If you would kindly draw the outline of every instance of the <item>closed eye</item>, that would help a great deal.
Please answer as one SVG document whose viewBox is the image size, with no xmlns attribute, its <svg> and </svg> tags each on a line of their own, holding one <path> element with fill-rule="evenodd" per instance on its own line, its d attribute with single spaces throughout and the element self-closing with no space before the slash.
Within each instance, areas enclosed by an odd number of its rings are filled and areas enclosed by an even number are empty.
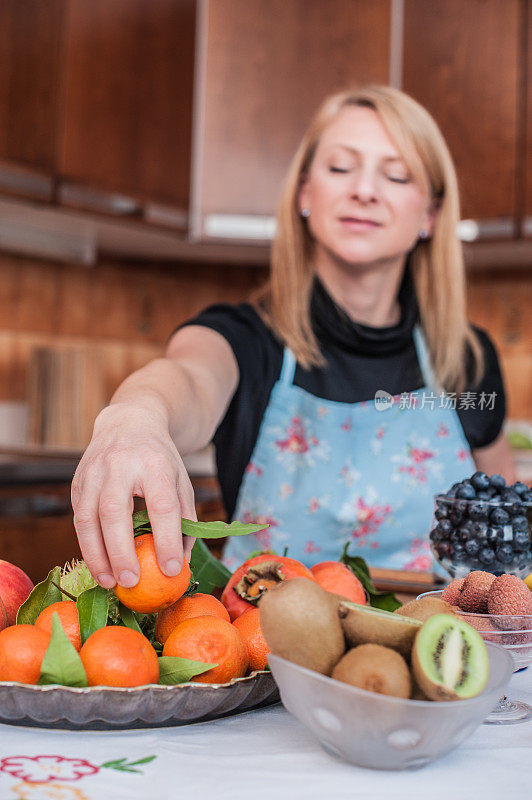
<svg viewBox="0 0 532 800">
<path fill-rule="evenodd" d="M 329 171 L 335 173 L 346 173 L 349 171 L 346 169 L 340 168 L 332 166 L 330 168 L 329 166 Z"/>
</svg>

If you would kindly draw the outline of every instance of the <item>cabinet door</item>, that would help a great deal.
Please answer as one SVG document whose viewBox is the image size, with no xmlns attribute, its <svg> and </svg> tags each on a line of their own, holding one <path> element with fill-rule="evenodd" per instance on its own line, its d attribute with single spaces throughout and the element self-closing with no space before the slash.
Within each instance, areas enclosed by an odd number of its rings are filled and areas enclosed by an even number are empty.
<svg viewBox="0 0 532 800">
<path fill-rule="evenodd" d="M 326 95 L 358 82 L 374 81 L 387 83 L 389 78 L 390 0 L 330 0 L 321 3 L 301 0 L 204 0 L 201 4 L 199 61 L 194 162 L 194 232 L 198 237 L 265 238 L 266 228 L 260 228 L 261 216 L 268 220 L 273 213 L 284 174 L 312 115 Z M 258 216 L 259 228 L 253 226 L 253 215 Z"/>
<path fill-rule="evenodd" d="M 195 0 L 89 0 L 66 0 L 64 78 L 64 100 L 59 168 L 62 178 L 99 190 L 119 193 L 182 208 L 188 207 L 195 16 Z"/>
<path fill-rule="evenodd" d="M 516 181 L 519 126 L 518 105 L 523 7 L 520 0 L 404 0 L 404 42 L 403 89 L 425 105 L 439 123 L 456 163 L 462 199 L 462 217 L 479 220 L 479 235 L 510 236 L 514 234 L 517 209 Z"/>
<path fill-rule="evenodd" d="M 0 4 L 0 162 L 0 191 L 44 199 L 51 195 L 56 139 L 56 120 L 59 89 L 59 61 L 63 0 L 3 0 Z"/>
</svg>

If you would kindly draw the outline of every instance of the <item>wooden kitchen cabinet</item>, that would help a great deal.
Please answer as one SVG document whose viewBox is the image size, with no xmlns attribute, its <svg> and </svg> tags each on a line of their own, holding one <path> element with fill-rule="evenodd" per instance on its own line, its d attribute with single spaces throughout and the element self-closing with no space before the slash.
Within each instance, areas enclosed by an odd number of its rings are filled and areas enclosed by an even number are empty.
<svg viewBox="0 0 532 800">
<path fill-rule="evenodd" d="M 61 137 L 58 152 L 58 170 L 62 181 L 165 205 L 184 210 L 188 209 L 195 22 L 195 0 L 89 0 L 66 0 L 63 65 L 64 97 L 61 120 Z M 82 194 L 79 190 L 76 203 L 83 205 Z"/>
<path fill-rule="evenodd" d="M 517 145 L 521 135 L 522 122 L 520 102 L 524 53 L 522 47 L 523 27 L 526 23 L 525 3 L 518 0 L 404 0 L 403 89 L 423 104 L 437 120 L 448 143 L 457 167 L 462 201 L 462 218 L 479 220 L 489 236 L 490 228 L 486 221 L 494 221 L 491 233 L 501 238 L 514 236 L 521 198 L 516 195 L 518 173 L 524 168 Z"/>
<path fill-rule="evenodd" d="M 232 221 L 233 215 L 272 215 L 284 175 L 301 137 L 316 108 L 327 94 L 358 82 L 388 82 L 390 51 L 390 0 L 329 0 L 325 3 L 298 0 L 201 0 L 198 21 L 200 42 L 195 136 L 194 191 L 194 231 L 197 236 L 216 236 L 216 224 L 225 225 L 225 235 L 239 239 L 239 231 Z"/>
<path fill-rule="evenodd" d="M 524 43 L 527 55 L 525 79 L 522 93 L 524 104 L 525 126 L 525 133 L 522 150 L 524 161 L 523 180 L 524 196 L 522 233 L 524 237 L 532 239 L 532 0 L 526 0 L 526 22 L 524 32 Z"/>
<path fill-rule="evenodd" d="M 3 0 L 0 4 L 0 192 L 48 201 L 52 195 L 52 175 L 55 163 L 55 150 L 58 106 L 60 91 L 60 56 L 61 26 L 64 0 Z"/>
</svg>

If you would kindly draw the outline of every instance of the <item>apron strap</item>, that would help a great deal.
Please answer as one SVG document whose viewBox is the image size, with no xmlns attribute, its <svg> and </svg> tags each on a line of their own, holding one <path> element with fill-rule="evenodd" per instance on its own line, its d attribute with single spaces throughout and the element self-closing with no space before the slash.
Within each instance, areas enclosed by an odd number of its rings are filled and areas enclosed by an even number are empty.
<svg viewBox="0 0 532 800">
<path fill-rule="evenodd" d="M 284 350 L 282 367 L 279 379 L 279 383 L 286 385 L 292 385 L 295 373 L 296 363 L 295 356 L 289 348 L 285 347 Z"/>
<path fill-rule="evenodd" d="M 420 325 L 416 324 L 413 329 L 413 339 L 420 368 L 424 383 L 431 391 L 439 394 L 442 390 L 437 381 L 431 365 L 428 347 L 422 330 Z"/>
</svg>

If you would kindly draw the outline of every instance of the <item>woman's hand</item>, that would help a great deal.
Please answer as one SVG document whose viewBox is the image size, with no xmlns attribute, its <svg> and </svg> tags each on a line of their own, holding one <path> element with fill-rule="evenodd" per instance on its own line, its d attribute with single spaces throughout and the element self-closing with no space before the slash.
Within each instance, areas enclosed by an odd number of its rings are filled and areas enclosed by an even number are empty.
<svg viewBox="0 0 532 800">
<path fill-rule="evenodd" d="M 181 537 L 181 517 L 196 519 L 192 486 L 182 460 L 168 431 L 168 423 L 160 412 L 131 404 L 118 402 L 103 410 L 96 421 L 93 437 L 78 466 L 72 484 L 72 504 L 74 512 L 74 523 L 82 555 L 91 573 L 102 587 L 111 588 L 117 583 L 125 587 L 135 586 L 139 578 L 139 567 L 134 545 L 132 519 L 134 495 L 144 497 L 152 527 L 157 560 L 163 572 L 169 576 L 179 574 L 184 556 L 189 560 L 194 539 Z"/>
</svg>

